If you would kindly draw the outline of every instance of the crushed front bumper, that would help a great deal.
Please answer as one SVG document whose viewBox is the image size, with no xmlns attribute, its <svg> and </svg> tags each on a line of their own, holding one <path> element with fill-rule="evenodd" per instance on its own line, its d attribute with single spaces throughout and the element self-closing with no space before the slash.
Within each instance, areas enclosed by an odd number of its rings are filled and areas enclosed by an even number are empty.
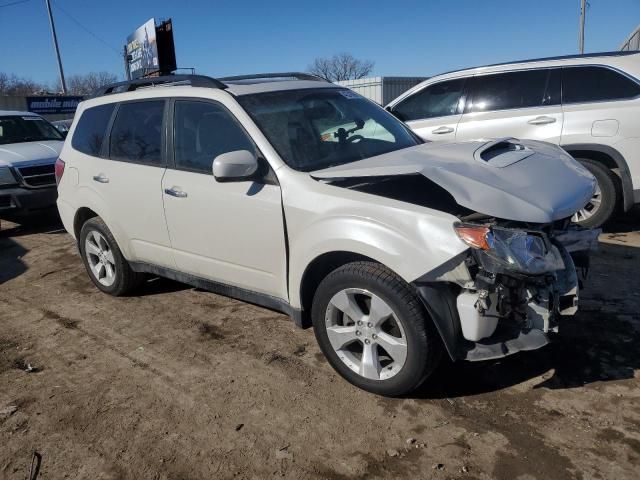
<svg viewBox="0 0 640 480">
<path fill-rule="evenodd" d="M 562 317 L 574 315 L 578 310 L 579 281 L 576 267 L 585 268 L 584 258 L 588 259 L 588 253 L 597 243 L 597 231 L 573 231 L 569 234 L 545 237 L 547 257 L 541 257 L 533 273 L 525 272 L 519 263 L 514 269 L 483 252 L 472 251 L 465 263 L 470 273 L 469 281 L 445 287 L 443 282 L 415 283 L 416 289 L 438 330 L 452 359 L 476 361 L 500 358 L 522 351 L 538 349 L 549 343 L 549 334 L 557 332 Z"/>
</svg>

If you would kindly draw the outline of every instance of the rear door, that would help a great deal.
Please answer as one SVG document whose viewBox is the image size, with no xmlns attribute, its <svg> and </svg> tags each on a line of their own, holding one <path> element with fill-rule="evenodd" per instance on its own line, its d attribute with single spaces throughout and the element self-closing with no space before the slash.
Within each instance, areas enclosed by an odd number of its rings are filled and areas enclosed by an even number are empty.
<svg viewBox="0 0 640 480">
<path fill-rule="evenodd" d="M 166 171 L 162 184 L 165 214 L 178 270 L 192 275 L 284 299 L 288 298 L 286 286 L 286 256 L 281 191 L 265 160 L 262 165 L 265 175 L 254 180 L 219 182 L 212 175 L 213 160 L 220 154 L 238 150 L 257 151 L 257 147 L 230 111 L 219 102 L 194 99 L 176 99 L 173 108 L 173 166 Z"/>
<path fill-rule="evenodd" d="M 103 155 L 107 159 L 96 159 L 89 168 L 83 168 L 88 174 L 88 181 L 94 190 L 99 192 L 103 198 L 112 220 L 110 227 L 119 229 L 117 238 L 126 239 L 131 260 L 169 267 L 174 265 L 170 250 L 170 243 L 164 217 L 161 188 L 161 183 L 166 167 L 166 160 L 164 151 L 167 102 L 163 99 L 121 102 L 115 111 L 109 136 L 103 147 Z"/>
<path fill-rule="evenodd" d="M 563 114 L 560 102 L 561 68 L 553 68 L 479 75 L 470 79 L 467 89 L 467 96 L 463 114 L 458 125 L 457 140 L 461 141 L 486 138 L 511 137 L 526 139 L 542 140 L 558 144 L 562 130 Z"/>
<path fill-rule="evenodd" d="M 464 101 L 463 97 L 465 78 L 448 80 L 429 85 L 398 103 L 391 109 L 392 113 L 402 120 L 417 134 L 426 141 L 454 141 L 456 137 L 456 129 L 461 116 Z"/>
</svg>

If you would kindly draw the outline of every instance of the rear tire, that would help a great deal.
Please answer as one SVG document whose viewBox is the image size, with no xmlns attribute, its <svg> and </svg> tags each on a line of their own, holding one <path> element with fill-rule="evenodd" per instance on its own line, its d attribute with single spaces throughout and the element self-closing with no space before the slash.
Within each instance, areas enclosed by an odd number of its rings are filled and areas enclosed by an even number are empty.
<svg viewBox="0 0 640 480">
<path fill-rule="evenodd" d="M 312 316 L 315 334 L 320 347 L 329 362 L 338 373 L 355 386 L 373 393 L 386 396 L 397 396 L 409 393 L 419 387 L 436 368 L 441 358 L 442 348 L 440 339 L 420 300 L 410 285 L 384 266 L 373 262 L 353 262 L 334 270 L 320 284 L 313 299 Z"/>
<path fill-rule="evenodd" d="M 603 164 L 590 159 L 576 158 L 596 178 L 598 191 L 586 206 L 575 214 L 573 218 L 574 222 L 584 227 L 591 228 L 596 228 L 601 226 L 609 220 L 615 212 L 621 195 L 620 181 L 616 174 Z"/>
<path fill-rule="evenodd" d="M 114 237 L 102 219 L 98 217 L 93 217 L 83 224 L 80 234 L 79 245 L 83 262 L 90 278 L 97 288 L 104 292 L 114 296 L 121 296 L 131 292 L 144 281 L 144 274 L 133 271 L 121 252 Z"/>
</svg>

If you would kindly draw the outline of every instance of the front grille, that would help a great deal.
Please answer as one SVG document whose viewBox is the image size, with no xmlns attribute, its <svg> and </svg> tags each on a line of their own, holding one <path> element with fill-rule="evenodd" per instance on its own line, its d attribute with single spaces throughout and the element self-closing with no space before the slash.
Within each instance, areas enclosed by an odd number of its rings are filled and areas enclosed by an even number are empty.
<svg viewBox="0 0 640 480">
<path fill-rule="evenodd" d="M 55 177 L 55 164 L 38 165 L 34 166 L 16 167 L 22 179 L 24 184 L 29 187 L 36 187 L 55 186 L 56 182 Z"/>
</svg>

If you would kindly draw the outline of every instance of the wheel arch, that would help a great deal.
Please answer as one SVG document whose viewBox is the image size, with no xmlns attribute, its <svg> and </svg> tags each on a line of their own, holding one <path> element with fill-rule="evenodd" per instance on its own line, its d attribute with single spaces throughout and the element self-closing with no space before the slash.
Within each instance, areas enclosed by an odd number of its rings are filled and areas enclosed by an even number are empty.
<svg viewBox="0 0 640 480">
<path fill-rule="evenodd" d="M 613 147 L 606 145 L 586 143 L 571 144 L 561 145 L 564 150 L 575 158 L 585 158 L 593 160 L 602 164 L 611 169 L 618 169 L 621 182 L 623 206 L 624 211 L 628 210 L 634 205 L 633 193 L 633 189 L 629 167 L 624 157 Z"/>
<path fill-rule="evenodd" d="M 73 227 L 74 232 L 74 236 L 77 242 L 81 241 L 80 240 L 80 232 L 83 225 L 90 219 L 99 216 L 95 211 L 90 208 L 86 207 L 80 207 L 76 212 L 74 216 Z"/>
<path fill-rule="evenodd" d="M 302 275 L 299 290 L 299 295 L 301 315 L 301 327 L 306 328 L 311 327 L 311 307 L 315 293 L 321 281 L 332 271 L 346 264 L 357 261 L 368 261 L 382 263 L 364 255 L 349 251 L 331 251 L 319 255 L 312 260 L 306 267 Z"/>
</svg>

